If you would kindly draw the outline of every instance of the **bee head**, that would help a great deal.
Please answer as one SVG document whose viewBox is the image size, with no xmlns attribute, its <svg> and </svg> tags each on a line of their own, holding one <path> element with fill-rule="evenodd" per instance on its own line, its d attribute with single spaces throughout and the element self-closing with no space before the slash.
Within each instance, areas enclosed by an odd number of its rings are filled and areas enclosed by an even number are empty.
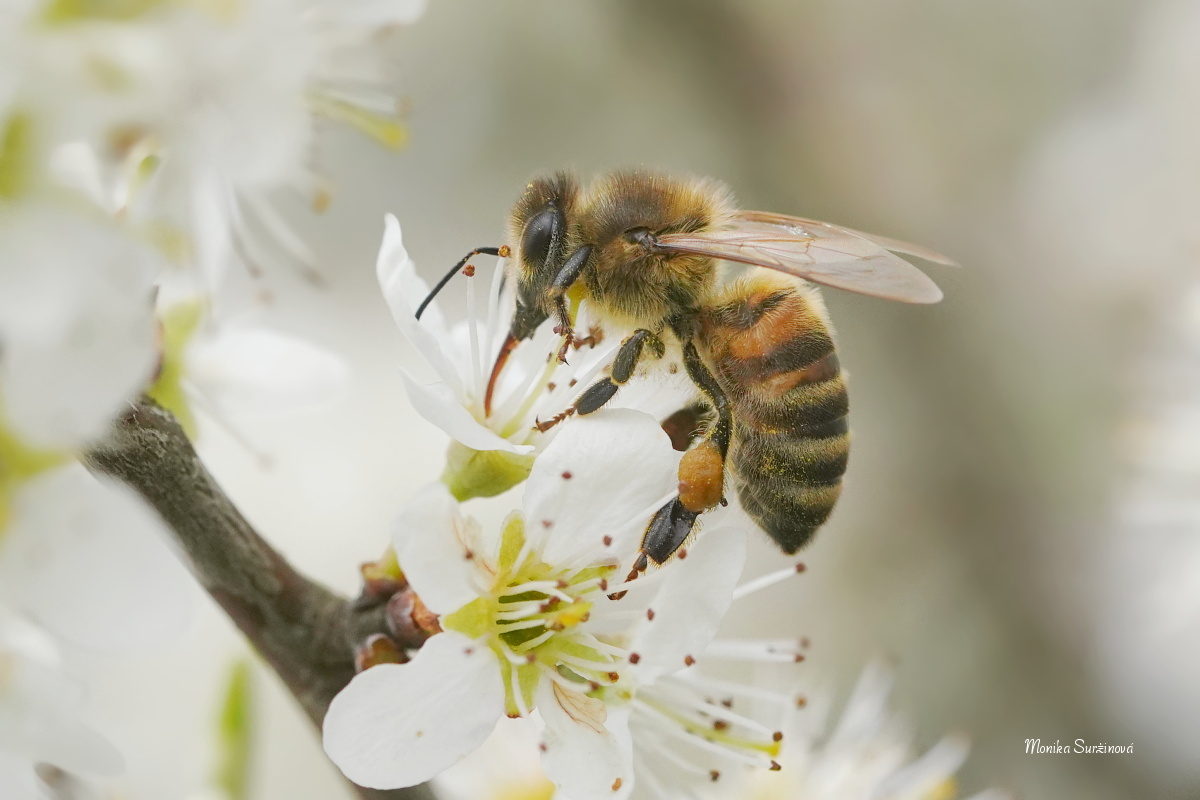
<svg viewBox="0 0 1200 800">
<path fill-rule="evenodd" d="M 510 225 L 510 241 L 518 242 L 514 256 L 511 276 L 515 279 L 516 307 L 510 331 L 511 336 L 517 340 L 528 339 L 551 313 L 549 291 L 569 255 L 569 244 L 572 238 L 570 217 L 578 194 L 578 186 L 570 176 L 560 173 L 550 178 L 533 180 L 514 209 Z"/>
</svg>

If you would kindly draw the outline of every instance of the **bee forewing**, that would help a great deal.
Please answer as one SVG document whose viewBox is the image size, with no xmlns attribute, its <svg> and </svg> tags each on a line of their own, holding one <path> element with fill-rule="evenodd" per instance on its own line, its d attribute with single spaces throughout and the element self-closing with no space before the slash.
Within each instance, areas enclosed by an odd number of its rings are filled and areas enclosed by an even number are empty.
<svg viewBox="0 0 1200 800">
<path fill-rule="evenodd" d="M 821 221 L 761 211 L 739 211 L 736 218 L 750 222 L 755 222 L 787 228 L 796 228 L 805 229 L 814 228 L 840 230 L 875 243 L 887 250 L 914 256 L 943 266 L 960 267 L 958 263 L 946 256 L 929 248 L 889 237 L 869 233 Z"/>
<path fill-rule="evenodd" d="M 780 215 L 763 215 L 759 217 L 738 216 L 734 227 L 720 230 L 660 235 L 656 241 L 660 248 L 775 269 L 819 284 L 885 299 L 918 304 L 937 303 L 942 297 L 942 291 L 920 270 L 887 250 L 884 246 L 854 232 L 825 223 L 804 221 Z"/>
</svg>

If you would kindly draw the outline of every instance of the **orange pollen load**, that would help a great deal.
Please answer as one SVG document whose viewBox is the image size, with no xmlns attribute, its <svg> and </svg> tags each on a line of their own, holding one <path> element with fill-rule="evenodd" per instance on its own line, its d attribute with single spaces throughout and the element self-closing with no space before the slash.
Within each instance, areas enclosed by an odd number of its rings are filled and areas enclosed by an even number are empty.
<svg viewBox="0 0 1200 800">
<path fill-rule="evenodd" d="M 698 513 L 714 507 L 719 503 L 723 495 L 724 460 L 718 447 L 711 442 L 703 442 L 685 453 L 681 459 L 678 472 L 679 481 L 678 490 L 680 503 L 690 511 Z"/>
</svg>

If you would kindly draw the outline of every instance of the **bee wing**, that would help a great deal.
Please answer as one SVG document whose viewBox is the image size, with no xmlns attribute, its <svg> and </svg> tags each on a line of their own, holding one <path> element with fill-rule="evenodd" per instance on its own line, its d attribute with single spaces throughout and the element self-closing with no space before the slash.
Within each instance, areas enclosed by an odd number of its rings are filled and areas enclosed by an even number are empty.
<svg viewBox="0 0 1200 800">
<path fill-rule="evenodd" d="M 912 303 L 937 303 L 942 297 L 942 292 L 924 273 L 889 251 L 889 245 L 903 245 L 901 252 L 926 257 L 909 250 L 924 250 L 914 246 L 866 235 L 828 223 L 760 212 L 740 212 L 731 227 L 719 230 L 660 235 L 656 243 L 663 250 L 700 255 L 774 269 L 820 284 L 890 300 Z M 937 261 L 947 261 L 938 255 Z"/>
<path fill-rule="evenodd" d="M 816 220 L 760 211 L 741 211 L 736 213 L 738 219 L 786 228 L 796 226 L 803 228 L 823 228 L 836 230 L 851 234 L 875 243 L 887 250 L 913 256 L 948 267 L 960 267 L 958 263 L 946 256 L 931 249 L 904 241 L 869 233 Z"/>
</svg>

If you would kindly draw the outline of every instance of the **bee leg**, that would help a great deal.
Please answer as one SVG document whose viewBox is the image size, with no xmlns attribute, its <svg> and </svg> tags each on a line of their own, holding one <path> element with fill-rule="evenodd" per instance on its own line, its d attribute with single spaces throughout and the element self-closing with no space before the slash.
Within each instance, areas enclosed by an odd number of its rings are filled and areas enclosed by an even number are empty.
<svg viewBox="0 0 1200 800">
<path fill-rule="evenodd" d="M 642 555 L 635 566 L 640 565 L 644 571 L 646 558 L 657 564 L 662 564 L 681 547 L 691 534 L 699 516 L 698 512 L 688 511 L 677 498 L 664 505 L 655 515 L 648 526 L 642 544 Z"/>
<path fill-rule="evenodd" d="M 642 542 L 641 556 L 635 566 L 634 574 L 644 570 L 647 558 L 660 565 L 682 547 L 693 531 L 699 515 L 723 502 L 724 464 L 732 435 L 732 416 L 728 398 L 699 356 L 693 342 L 687 340 L 683 347 L 684 365 L 693 381 L 709 399 L 717 417 L 698 444 L 684 454 L 679 467 L 679 495 L 658 511 L 648 526 Z"/>
<path fill-rule="evenodd" d="M 646 348 L 650 349 L 650 355 L 659 359 L 665 352 L 665 347 L 661 339 L 649 329 L 639 329 L 624 340 L 616 355 L 608 377 L 603 378 L 590 386 L 577 400 L 574 407 L 579 414 L 584 415 L 597 411 L 615 396 L 620 386 L 626 383 L 632 378 L 638 364 L 646 353 Z"/>
<path fill-rule="evenodd" d="M 731 406 L 727 397 L 715 378 L 701 359 L 693 342 L 687 341 L 683 347 L 684 366 L 692 380 L 708 398 L 716 414 L 716 419 L 706 433 L 701 444 L 712 443 L 717 449 L 722 460 L 727 455 L 731 440 L 733 423 Z"/>
<path fill-rule="evenodd" d="M 579 277 L 590 258 L 593 248 L 585 244 L 576 249 L 567 259 L 550 286 L 550 293 L 559 323 L 555 331 L 565 338 L 557 357 L 560 361 L 566 364 L 566 353 L 576 342 L 566 300 L 566 293 Z"/>
</svg>

